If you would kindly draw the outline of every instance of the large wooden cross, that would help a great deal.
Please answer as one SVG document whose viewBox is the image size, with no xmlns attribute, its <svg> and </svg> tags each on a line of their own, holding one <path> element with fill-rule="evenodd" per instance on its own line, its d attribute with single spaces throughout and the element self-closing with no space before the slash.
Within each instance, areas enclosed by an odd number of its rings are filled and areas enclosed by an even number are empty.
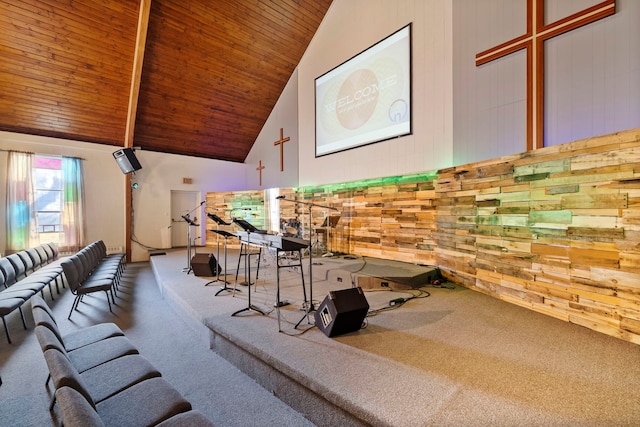
<svg viewBox="0 0 640 427">
<path fill-rule="evenodd" d="M 262 165 L 262 161 L 260 159 L 259 164 L 259 165 L 256 169 L 259 173 L 259 185 L 262 186 L 262 170 L 265 169 L 265 166 Z"/>
<path fill-rule="evenodd" d="M 606 0 L 591 7 L 547 25 L 544 24 L 544 12 L 545 0 L 527 0 L 527 33 L 487 50 L 476 54 L 476 65 L 479 66 L 525 48 L 527 69 L 526 82 L 527 89 L 526 108 L 526 138 L 527 150 L 544 147 L 544 42 L 549 39 L 611 15 L 615 14 L 615 0 Z"/>
<path fill-rule="evenodd" d="M 284 138 L 283 135 L 283 128 L 280 128 L 280 138 L 279 140 L 274 142 L 274 146 L 276 146 L 280 145 L 280 171 L 284 171 L 283 159 L 283 155 L 284 143 L 289 141 L 291 139 L 288 137 Z"/>
</svg>

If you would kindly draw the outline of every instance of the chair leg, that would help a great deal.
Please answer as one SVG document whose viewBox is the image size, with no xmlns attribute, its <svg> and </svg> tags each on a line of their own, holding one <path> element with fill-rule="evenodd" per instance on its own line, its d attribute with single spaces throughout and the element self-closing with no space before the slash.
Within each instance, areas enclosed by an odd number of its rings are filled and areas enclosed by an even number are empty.
<svg viewBox="0 0 640 427">
<path fill-rule="evenodd" d="M 105 290 L 105 292 L 108 304 L 109 304 L 109 309 L 112 314 L 113 314 L 111 303 L 109 295 L 109 292 Z"/>
<path fill-rule="evenodd" d="M 3 315 L 2 318 L 4 326 L 6 336 L 9 344 L 13 343 L 12 342 L 10 338 L 9 331 L 7 326 L 5 317 Z"/>
<path fill-rule="evenodd" d="M 27 328 L 23 312 L 21 308 L 22 307 L 18 307 L 18 309 L 20 313 L 23 326 L 26 331 Z"/>
<path fill-rule="evenodd" d="M 76 295 L 76 296 L 72 304 L 72 306 L 68 316 L 68 320 L 70 320 L 71 315 L 76 306 L 79 301 L 80 297 L 80 295 Z"/>
</svg>

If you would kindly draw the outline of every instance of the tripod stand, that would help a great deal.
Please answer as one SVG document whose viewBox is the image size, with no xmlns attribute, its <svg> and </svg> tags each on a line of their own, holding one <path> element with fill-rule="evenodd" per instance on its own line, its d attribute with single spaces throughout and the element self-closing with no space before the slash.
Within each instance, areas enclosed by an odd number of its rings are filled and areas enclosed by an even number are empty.
<svg viewBox="0 0 640 427">
<path fill-rule="evenodd" d="M 252 225 L 245 221 L 233 219 L 233 221 L 244 229 L 247 235 L 247 241 L 241 243 L 241 255 L 242 253 L 242 246 L 244 245 L 246 252 L 244 263 L 245 275 L 247 286 L 247 298 L 248 302 L 246 307 L 231 314 L 232 317 L 246 311 L 252 311 L 263 315 L 267 314 L 260 309 L 252 304 L 251 299 L 251 291 L 250 262 L 251 252 L 250 254 L 251 232 L 257 230 Z M 237 283 L 237 276 L 236 281 Z"/>
<path fill-rule="evenodd" d="M 192 270 L 191 264 L 192 254 L 191 231 L 191 226 L 200 226 L 189 218 L 189 214 L 185 214 L 187 215 L 182 215 L 182 219 L 183 218 L 187 224 L 187 267 L 183 268 L 183 271 L 186 271 L 188 275 Z"/>
<path fill-rule="evenodd" d="M 216 292 L 215 296 L 219 295 L 221 292 L 226 291 L 234 292 L 237 290 L 226 286 L 230 283 L 226 280 L 227 274 L 227 241 L 229 237 L 236 237 L 235 235 L 224 230 L 215 230 L 213 231 L 222 236 L 223 236 L 224 240 L 224 273 L 223 286 Z M 219 279 L 213 281 L 206 284 L 205 286 L 211 283 L 214 283 L 221 280 Z M 218 269 L 218 278 L 220 273 L 220 269 Z M 218 260 L 219 263 L 219 257 Z"/>
<path fill-rule="evenodd" d="M 220 292 L 225 291 L 234 291 L 226 285 L 230 283 L 226 280 L 227 272 L 227 238 L 236 236 L 224 230 L 220 230 L 220 225 L 228 226 L 232 223 L 227 223 L 221 218 L 215 214 L 207 213 L 207 216 L 215 222 L 216 222 L 216 230 L 210 230 L 218 234 L 217 241 L 217 262 L 219 265 L 220 259 L 220 236 L 224 237 L 224 255 L 225 259 L 224 264 L 224 279 L 222 280 L 224 284 L 222 288 L 215 294 L 217 296 Z M 220 276 L 220 269 L 216 267 L 216 279 L 208 283 L 204 286 L 210 285 L 209 284 L 221 281 Z"/>
<path fill-rule="evenodd" d="M 195 221 L 195 217 L 193 221 L 190 217 L 190 214 L 201 207 L 206 201 L 202 201 L 199 205 L 187 213 L 180 216 L 187 224 L 187 267 L 183 268 L 182 271 L 188 274 L 192 271 L 191 262 L 192 257 L 191 228 L 193 226 L 200 226 Z"/>
<path fill-rule="evenodd" d="M 278 196 L 277 199 L 295 203 L 301 205 L 306 205 L 308 210 L 309 244 L 309 300 L 305 300 L 305 314 L 295 326 L 296 329 L 306 317 L 308 325 L 312 323 L 309 320 L 309 316 L 311 312 L 316 311 L 313 302 L 313 276 L 312 272 L 313 260 L 312 239 L 313 229 L 311 221 L 312 219 L 312 209 L 315 207 L 326 209 L 337 210 L 336 208 L 303 201 L 286 199 L 285 196 Z"/>
</svg>

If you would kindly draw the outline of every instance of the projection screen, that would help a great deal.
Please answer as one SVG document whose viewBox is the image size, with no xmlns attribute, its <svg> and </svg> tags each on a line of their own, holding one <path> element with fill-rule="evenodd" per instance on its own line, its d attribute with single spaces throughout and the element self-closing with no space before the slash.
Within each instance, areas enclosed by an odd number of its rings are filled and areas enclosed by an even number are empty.
<svg viewBox="0 0 640 427">
<path fill-rule="evenodd" d="M 412 130 L 411 117 L 411 23 L 340 65 L 315 79 L 315 95 L 316 157 L 338 152 L 389 139 L 410 134 Z"/>
</svg>

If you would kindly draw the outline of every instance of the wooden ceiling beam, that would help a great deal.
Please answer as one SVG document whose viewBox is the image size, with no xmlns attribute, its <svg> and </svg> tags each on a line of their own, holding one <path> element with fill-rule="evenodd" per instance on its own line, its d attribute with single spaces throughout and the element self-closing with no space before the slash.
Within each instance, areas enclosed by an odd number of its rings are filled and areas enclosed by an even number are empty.
<svg viewBox="0 0 640 427">
<path fill-rule="evenodd" d="M 134 57 L 128 106 L 128 110 L 124 146 L 128 148 L 133 148 L 133 142 L 138 102 L 140 91 L 140 86 L 149 21 L 151 5 L 151 0 L 140 0 L 140 5 Z M 126 255 L 127 261 L 131 261 L 132 213 L 131 201 L 132 197 L 131 178 L 127 173 L 125 181 L 125 231 Z"/>
</svg>

